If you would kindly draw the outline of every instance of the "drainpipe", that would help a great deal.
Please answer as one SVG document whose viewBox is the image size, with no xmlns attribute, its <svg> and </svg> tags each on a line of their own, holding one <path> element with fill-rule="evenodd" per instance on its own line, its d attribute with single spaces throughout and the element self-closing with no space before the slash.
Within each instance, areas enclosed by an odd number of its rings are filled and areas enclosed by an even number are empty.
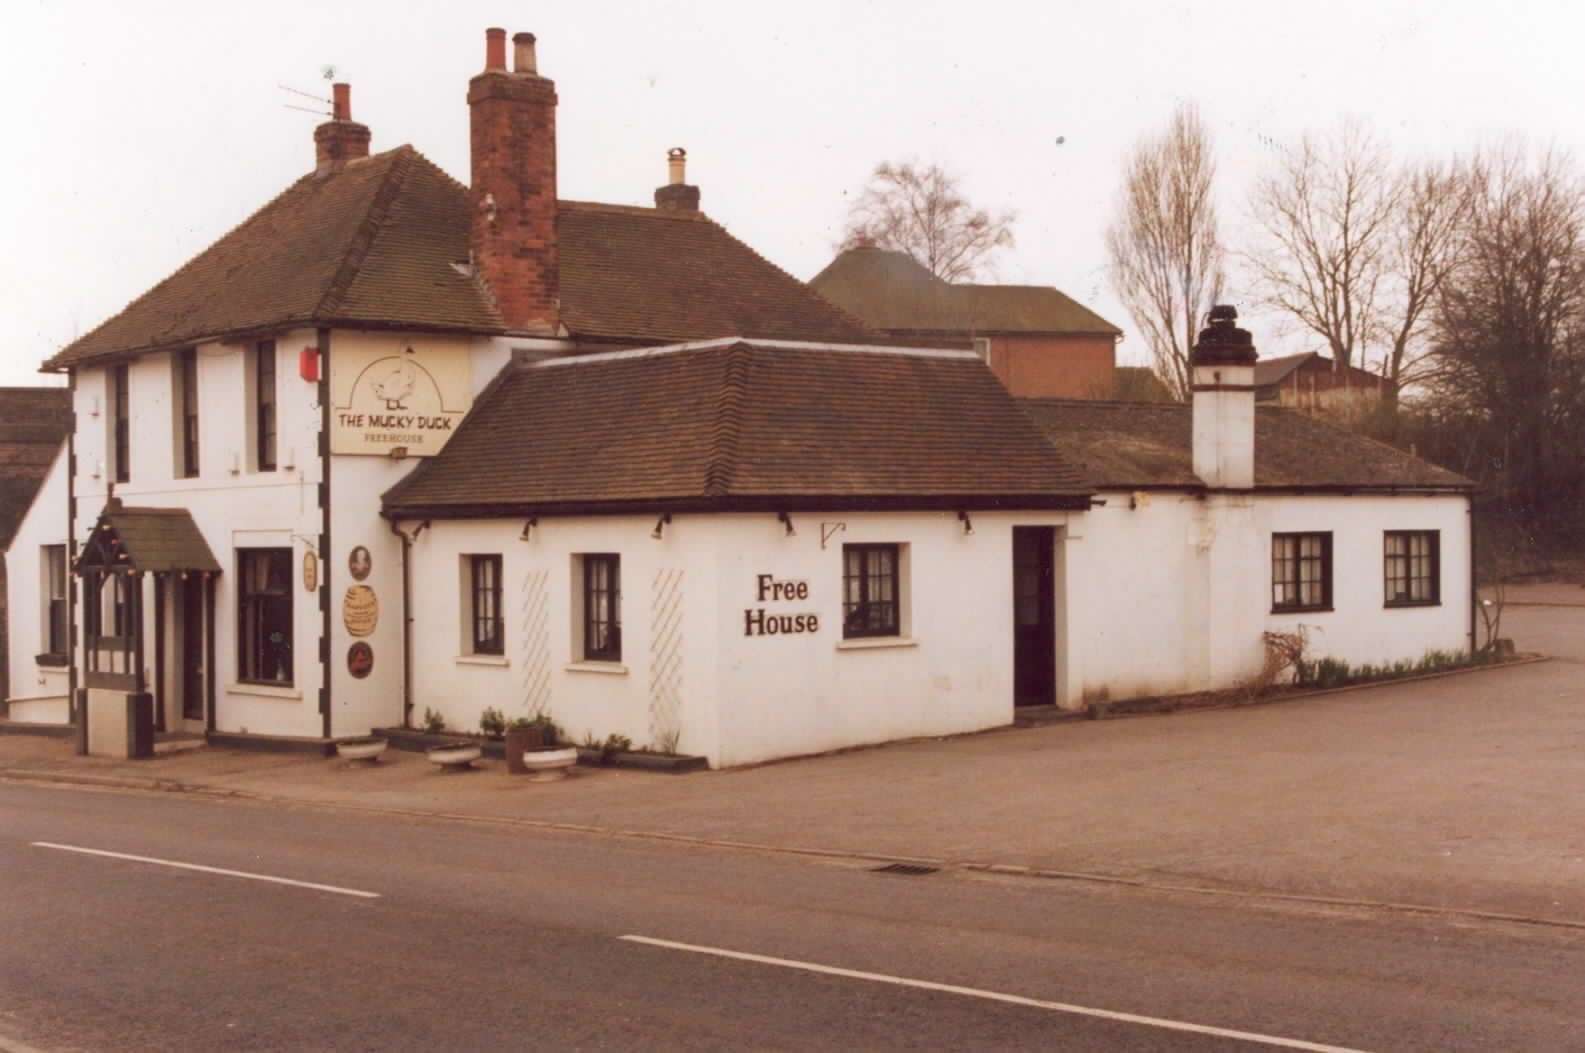
<svg viewBox="0 0 1585 1053">
<path fill-rule="evenodd" d="M 402 693 L 403 699 L 402 728 L 412 728 L 413 691 L 412 686 L 412 624 L 410 594 L 410 549 L 412 544 L 430 524 L 428 520 L 421 523 L 410 537 L 403 531 L 394 519 L 389 525 L 391 532 L 399 538 L 401 545 L 402 612 L 401 616 L 403 672 Z"/>
<path fill-rule="evenodd" d="M 1469 654 L 1471 658 L 1476 654 L 1478 640 L 1477 631 L 1477 621 L 1479 605 L 1479 597 L 1477 581 L 1476 534 L 1476 519 L 1474 511 L 1474 495 L 1471 491 L 1467 496 L 1466 513 L 1468 517 L 1470 591 L 1469 628 Z"/>
</svg>

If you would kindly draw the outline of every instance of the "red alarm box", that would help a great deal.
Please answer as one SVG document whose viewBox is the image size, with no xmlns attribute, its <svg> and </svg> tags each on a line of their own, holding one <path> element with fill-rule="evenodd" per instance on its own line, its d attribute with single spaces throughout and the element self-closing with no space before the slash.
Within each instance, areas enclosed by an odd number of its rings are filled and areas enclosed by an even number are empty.
<svg viewBox="0 0 1585 1053">
<path fill-rule="evenodd" d="M 319 350 L 314 347 L 305 347 L 300 350 L 299 361 L 299 369 L 300 375 L 305 381 L 318 382 L 320 373 L 319 360 Z"/>
</svg>

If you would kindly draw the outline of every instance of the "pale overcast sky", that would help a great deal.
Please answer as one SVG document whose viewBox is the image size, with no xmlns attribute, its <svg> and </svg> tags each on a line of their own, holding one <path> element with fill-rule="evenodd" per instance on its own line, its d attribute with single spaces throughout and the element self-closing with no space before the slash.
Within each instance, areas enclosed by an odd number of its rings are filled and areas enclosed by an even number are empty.
<svg viewBox="0 0 1585 1053">
<path fill-rule="evenodd" d="M 958 172 L 976 204 L 1018 210 L 1017 247 L 1002 258 L 999 281 L 1056 285 L 1129 330 L 1120 358 L 1142 363 L 1146 351 L 1106 282 L 1102 239 L 1126 151 L 1140 134 L 1160 127 L 1178 100 L 1196 100 L 1217 141 L 1225 240 L 1237 247 L 1248 181 L 1279 143 L 1359 114 L 1404 153 L 1452 152 L 1514 132 L 1582 155 L 1582 9 L 1571 3 L 1201 3 L 823 2 L 454 2 L 75 3 L 10 0 L 0 52 L 0 122 L 8 141 L 0 176 L 0 384 L 52 382 L 34 372 L 43 358 L 163 278 L 311 167 L 313 115 L 292 110 L 277 83 L 327 95 L 322 66 L 352 83 L 354 117 L 371 126 L 375 151 L 410 142 L 463 182 L 468 178 L 466 80 L 482 67 L 485 27 L 537 33 L 540 70 L 557 82 L 561 196 L 642 205 L 664 178 L 664 149 L 684 145 L 707 212 L 771 260 L 806 280 L 830 260 L 849 199 L 878 160 L 916 157 Z M 1267 355 L 1304 347 L 1268 318 L 1246 315 Z"/>
</svg>

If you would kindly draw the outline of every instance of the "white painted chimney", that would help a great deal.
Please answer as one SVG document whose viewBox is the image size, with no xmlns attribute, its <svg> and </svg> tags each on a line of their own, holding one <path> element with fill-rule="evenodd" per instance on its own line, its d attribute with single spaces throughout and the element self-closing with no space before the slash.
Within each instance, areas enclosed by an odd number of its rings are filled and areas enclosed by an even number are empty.
<svg viewBox="0 0 1585 1053">
<path fill-rule="evenodd" d="M 1251 489 L 1254 484 L 1255 403 L 1254 367 L 1258 356 L 1249 331 L 1236 327 L 1237 310 L 1229 305 L 1214 306 L 1191 354 L 1192 384 L 1192 463 L 1194 474 L 1212 489 Z"/>
</svg>

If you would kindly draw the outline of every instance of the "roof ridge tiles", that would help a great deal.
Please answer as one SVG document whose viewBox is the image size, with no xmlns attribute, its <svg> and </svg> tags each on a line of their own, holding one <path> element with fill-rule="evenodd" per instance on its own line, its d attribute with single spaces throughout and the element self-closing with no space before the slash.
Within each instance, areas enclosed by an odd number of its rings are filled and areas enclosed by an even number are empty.
<svg viewBox="0 0 1585 1053">
<path fill-rule="evenodd" d="M 310 317 L 320 320 L 336 317 L 375 242 L 384 231 L 392 206 L 401 193 L 414 164 L 415 149 L 405 144 L 388 152 L 392 157 L 379 189 L 370 199 L 368 207 L 356 233 L 350 242 L 335 275 Z"/>
<path fill-rule="evenodd" d="M 725 348 L 725 368 L 710 440 L 711 454 L 706 466 L 703 493 L 708 497 L 724 496 L 730 493 L 736 471 L 742 425 L 742 409 L 747 396 L 750 361 L 749 348 L 740 342 Z"/>
</svg>

